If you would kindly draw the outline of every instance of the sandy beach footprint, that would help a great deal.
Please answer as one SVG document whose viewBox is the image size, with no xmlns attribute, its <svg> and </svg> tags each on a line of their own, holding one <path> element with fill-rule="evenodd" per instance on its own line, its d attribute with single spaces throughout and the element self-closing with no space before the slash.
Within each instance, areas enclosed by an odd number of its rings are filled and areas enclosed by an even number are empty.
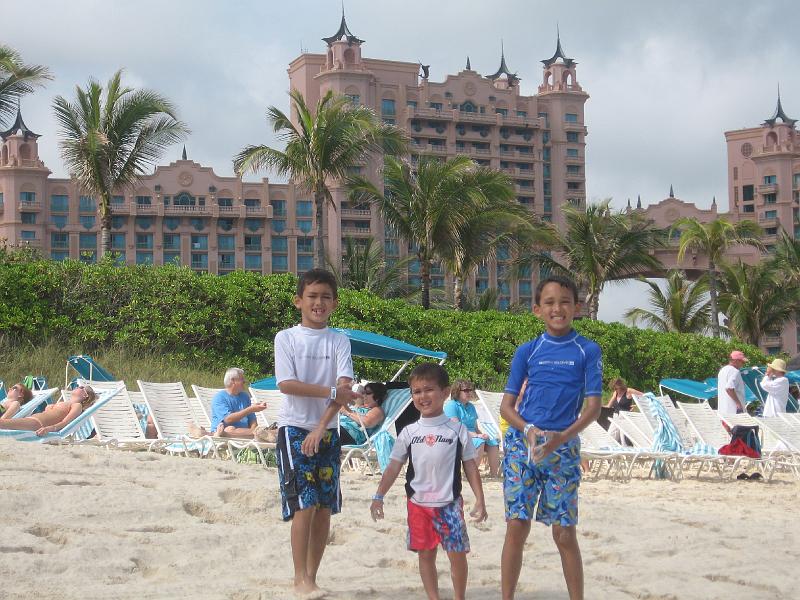
<svg viewBox="0 0 800 600">
<path fill-rule="evenodd" d="M 67 544 L 68 540 L 67 536 L 56 526 L 35 525 L 25 529 L 25 532 L 38 538 L 44 539 L 54 545 L 63 546 Z"/>
</svg>

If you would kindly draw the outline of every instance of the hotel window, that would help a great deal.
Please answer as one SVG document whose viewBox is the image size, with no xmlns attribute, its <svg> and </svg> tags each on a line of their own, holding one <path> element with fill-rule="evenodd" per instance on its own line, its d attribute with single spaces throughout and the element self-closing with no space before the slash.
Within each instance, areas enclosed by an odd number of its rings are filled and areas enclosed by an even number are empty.
<svg viewBox="0 0 800 600">
<path fill-rule="evenodd" d="M 463 103 L 458 107 L 461 112 L 472 113 L 477 112 L 477 108 L 475 104 L 468 100 Z"/>
<path fill-rule="evenodd" d="M 546 128 L 549 128 L 549 120 L 548 113 L 546 112 L 539 112 L 537 116 L 540 118 L 544 119 Z"/>
<path fill-rule="evenodd" d="M 395 100 L 391 99 L 382 99 L 381 106 L 381 114 L 391 116 L 396 114 L 395 105 Z"/>
<path fill-rule="evenodd" d="M 261 254 L 245 254 L 244 262 L 244 266 L 246 270 L 256 270 L 260 272 L 262 269 L 262 258 Z"/>
<path fill-rule="evenodd" d="M 20 192 L 20 202 L 27 203 L 32 203 L 36 201 L 36 193 L 29 191 Z"/>
<path fill-rule="evenodd" d="M 573 113 L 566 113 L 565 116 L 565 122 L 570 123 L 577 123 L 578 121 L 578 115 Z"/>
<path fill-rule="evenodd" d="M 769 193 L 771 194 L 765 194 L 764 197 L 764 203 L 767 204 L 775 204 L 777 200 L 777 194 L 773 193 Z"/>
<path fill-rule="evenodd" d="M 69 245 L 69 233 L 53 232 L 51 234 L 51 248 L 56 249 L 68 249 Z"/>
<path fill-rule="evenodd" d="M 519 117 L 526 118 L 528 115 L 527 111 L 516 110 L 516 116 Z"/>
<path fill-rule="evenodd" d="M 123 233 L 111 233 L 110 238 L 111 244 L 111 248 L 115 250 L 125 250 L 126 246 L 126 235 Z"/>
<path fill-rule="evenodd" d="M 225 198 L 221 197 L 219 198 L 218 199 L 218 206 L 223 207 L 232 207 L 233 205 L 233 199 L 231 198 Z"/>
<path fill-rule="evenodd" d="M 94 198 L 90 196 L 79 196 L 79 212 L 96 212 L 96 203 Z"/>
<path fill-rule="evenodd" d="M 31 230 L 22 230 L 21 233 L 21 239 L 27 241 L 35 240 L 36 238 L 36 232 Z"/>
<path fill-rule="evenodd" d="M 581 171 L 581 167 L 578 165 L 567 165 L 567 174 L 570 175 L 580 175 Z"/>
<path fill-rule="evenodd" d="M 68 212 L 69 208 L 69 199 L 67 195 L 51 195 L 51 204 L 50 208 L 51 212 Z"/>
<path fill-rule="evenodd" d="M 287 204 L 285 200 L 270 200 L 270 204 L 273 208 L 273 217 L 282 217 L 287 215 Z"/>
<path fill-rule="evenodd" d="M 195 198 L 189 194 L 185 192 L 173 197 L 173 206 L 195 206 Z"/>
<path fill-rule="evenodd" d="M 261 208 L 261 200 L 256 198 L 246 198 L 244 201 L 244 205 L 248 208 Z"/>
<path fill-rule="evenodd" d="M 312 229 L 312 219 L 297 219 L 297 226 L 299 230 L 305 234 L 311 233 Z"/>
<path fill-rule="evenodd" d="M 777 235 L 777 227 L 772 227 L 768 228 L 765 228 L 765 234 L 768 235 Z"/>
<path fill-rule="evenodd" d="M 567 189 L 570 190 L 574 191 L 583 189 L 582 188 L 582 183 L 580 182 L 567 182 Z"/>
<path fill-rule="evenodd" d="M 168 230 L 173 231 L 179 227 L 180 223 L 180 217 L 164 217 L 163 222 L 164 225 Z"/>
<path fill-rule="evenodd" d="M 135 236 L 135 245 L 137 249 L 153 250 L 153 233 L 144 234 L 138 233 Z"/>
<path fill-rule="evenodd" d="M 774 175 L 763 176 L 763 181 L 764 185 L 773 185 L 777 183 L 777 177 L 778 176 Z"/>
<path fill-rule="evenodd" d="M 191 256 L 191 268 L 198 270 L 208 270 L 208 253 L 193 253 Z"/>
<path fill-rule="evenodd" d="M 572 158 L 578 158 L 579 156 L 578 151 L 579 150 L 575 149 L 568 148 L 566 152 L 567 157 Z"/>
<path fill-rule="evenodd" d="M 743 201 L 752 201 L 754 198 L 754 185 L 742 185 L 742 197 Z"/>
<path fill-rule="evenodd" d="M 247 218 L 244 222 L 245 227 L 247 230 L 255 232 L 263 228 L 264 219 L 254 218 Z"/>
<path fill-rule="evenodd" d="M 548 195 L 552 193 L 551 184 L 552 183 L 549 180 L 543 181 L 543 191 L 545 195 Z"/>
<path fill-rule="evenodd" d="M 752 205 L 744 205 L 743 208 L 743 212 L 746 213 L 753 213 L 755 212 L 755 208 L 754 205 L 750 204 Z"/>
<path fill-rule="evenodd" d="M 21 215 L 21 223 L 27 225 L 31 225 L 36 224 L 36 213 L 22 212 Z"/>
<path fill-rule="evenodd" d="M 389 239 L 384 241 L 384 253 L 389 256 L 399 256 L 399 245 L 397 240 Z"/>
<path fill-rule="evenodd" d="M 441 111 L 443 107 L 442 103 L 436 102 L 429 102 L 430 109 L 431 108 L 435 110 L 440 111 Z"/>
<path fill-rule="evenodd" d="M 231 253 L 220 253 L 218 256 L 218 269 L 227 271 L 235 269 L 235 255 Z"/>
<path fill-rule="evenodd" d="M 52 224 L 58 229 L 63 229 L 67 224 L 67 215 L 52 215 L 51 220 Z"/>
<path fill-rule="evenodd" d="M 313 205 L 312 201 L 305 200 L 301 200 L 296 202 L 296 216 L 301 217 L 311 217 L 313 213 Z"/>
<path fill-rule="evenodd" d="M 234 218 L 219 218 L 217 222 L 218 227 L 224 231 L 229 231 L 233 228 L 234 224 Z"/>
<path fill-rule="evenodd" d="M 408 282 L 409 286 L 413 287 L 417 287 L 421 286 L 421 278 L 418 276 L 409 276 L 408 278 Z"/>
<path fill-rule="evenodd" d="M 284 236 L 272 236 L 272 249 L 273 253 L 286 253 L 288 250 L 288 238 Z"/>
<path fill-rule="evenodd" d="M 135 219 L 135 227 L 140 229 L 144 229 L 146 230 L 153 226 L 153 217 L 147 216 L 137 216 Z"/>
<path fill-rule="evenodd" d="M 550 132 L 548 131 L 544 131 L 542 135 L 542 144 L 546 144 L 550 142 Z"/>
<path fill-rule="evenodd" d="M 360 95 L 356 94 L 346 94 L 346 96 L 349 100 L 351 104 L 351 105 L 355 107 L 360 105 Z"/>
<path fill-rule="evenodd" d="M 500 108 L 495 108 L 495 113 L 504 116 L 508 116 L 508 109 Z"/>
<path fill-rule="evenodd" d="M 414 260 L 409 262 L 408 265 L 408 269 L 409 273 L 415 273 L 415 274 L 420 272 L 420 261 L 416 259 Z"/>
<path fill-rule="evenodd" d="M 152 205 L 152 200 L 151 196 L 141 195 L 135 197 L 136 204 L 140 206 L 148 206 Z"/>
<path fill-rule="evenodd" d="M 111 204 L 118 205 L 124 204 L 125 200 L 123 195 L 113 195 L 111 199 Z"/>
<path fill-rule="evenodd" d="M 552 211 L 552 200 L 546 197 L 543 201 L 543 211 L 546 213 L 551 213 Z"/>
<path fill-rule="evenodd" d="M 305 272 L 313 268 L 313 255 L 297 255 L 297 267 L 298 273 Z"/>
<path fill-rule="evenodd" d="M 181 244 L 181 235 L 177 234 L 163 233 L 163 246 L 164 250 L 180 250 Z"/>
<path fill-rule="evenodd" d="M 518 285 L 519 285 L 519 296 L 530 296 L 532 291 L 531 281 L 520 281 Z"/>
<path fill-rule="evenodd" d="M 272 272 L 284 272 L 288 270 L 288 257 L 285 255 L 272 255 Z"/>
<path fill-rule="evenodd" d="M 63 261 L 69 259 L 69 253 L 65 251 L 57 251 L 53 250 L 50 255 L 52 260 L 57 261 Z"/>
<path fill-rule="evenodd" d="M 409 100 L 408 100 L 406 104 L 407 106 L 412 108 L 416 108 L 418 104 L 417 101 Z"/>
<path fill-rule="evenodd" d="M 169 252 L 165 251 L 163 254 L 163 262 L 166 266 L 168 264 L 181 265 L 181 256 L 180 252 Z"/>
<path fill-rule="evenodd" d="M 112 217 L 112 229 L 120 229 L 126 226 L 126 216 L 117 215 Z"/>
<path fill-rule="evenodd" d="M 217 243 L 219 251 L 231 250 L 235 249 L 235 235 L 219 235 L 217 238 Z"/>
<path fill-rule="evenodd" d="M 191 248 L 193 251 L 198 250 L 208 250 L 208 235 L 200 235 L 192 234 L 191 237 Z"/>
<path fill-rule="evenodd" d="M 546 162 L 543 166 L 543 177 L 548 179 L 551 175 L 550 164 Z"/>
<path fill-rule="evenodd" d="M 299 254 L 313 254 L 314 250 L 314 238 L 308 237 L 303 238 L 297 238 L 297 250 Z"/>
<path fill-rule="evenodd" d="M 145 251 L 136 251 L 136 265 L 153 265 L 153 253 Z"/>
<path fill-rule="evenodd" d="M 576 132 L 570 131 L 572 132 L 567 132 L 567 142 L 570 143 L 577 143 L 580 141 L 578 132 Z"/>
<path fill-rule="evenodd" d="M 272 231 L 276 233 L 281 233 L 285 231 L 286 227 L 286 221 L 283 219 L 272 219 Z"/>
<path fill-rule="evenodd" d="M 197 231 L 201 231 L 207 228 L 207 219 L 202 217 L 194 217 L 190 219 L 190 223 L 191 227 Z"/>
<path fill-rule="evenodd" d="M 775 210 L 764 211 L 764 219 L 776 219 L 777 217 L 777 211 Z"/>
<path fill-rule="evenodd" d="M 800 173 L 796 173 L 794 174 L 793 175 L 793 188 L 800 188 Z"/>
<path fill-rule="evenodd" d="M 262 247 L 262 241 L 261 243 L 262 236 L 258 235 L 245 235 L 244 238 L 244 247 L 246 251 L 261 251 Z"/>
<path fill-rule="evenodd" d="M 92 229 L 95 225 L 96 219 L 94 215 L 81 215 L 79 218 L 80 225 L 85 229 Z"/>
</svg>

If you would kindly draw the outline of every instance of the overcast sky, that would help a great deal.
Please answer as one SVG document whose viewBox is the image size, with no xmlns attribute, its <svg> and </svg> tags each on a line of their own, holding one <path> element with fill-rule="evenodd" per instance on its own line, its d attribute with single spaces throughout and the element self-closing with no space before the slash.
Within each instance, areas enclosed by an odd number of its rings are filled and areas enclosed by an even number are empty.
<svg viewBox="0 0 800 600">
<path fill-rule="evenodd" d="M 792 0 L 659 2 L 576 0 L 561 3 L 532 0 L 495 0 L 491 2 L 404 0 L 401 12 L 388 13 L 377 0 L 346 0 L 345 7 L 351 32 L 365 40 L 363 56 L 430 63 L 432 81 L 462 70 L 468 54 L 474 70 L 484 74 L 496 71 L 503 38 L 507 63 L 522 79 L 522 94 L 534 94 L 543 74 L 540 60 L 552 56 L 558 24 L 565 53 L 577 61 L 578 81 L 591 96 L 586 105 L 587 143 L 587 190 L 589 202 L 610 197 L 617 208 L 640 195 L 645 206 L 665 198 L 672 183 L 677 197 L 707 208 L 715 195 L 722 211 L 727 207 L 725 130 L 756 126 L 773 113 L 780 83 L 783 106 L 791 118 L 800 116 L 800 79 L 795 74 L 800 48 L 800 4 Z M 274 143 L 264 123 L 266 106 L 288 107 L 288 63 L 304 49 L 321 53 L 326 45 L 319 38 L 335 33 L 341 14 L 340 0 L 245 1 L 201 0 L 38 0 L 34 2 L 3 2 L 1 42 L 18 49 L 26 62 L 48 65 L 56 79 L 22 103 L 26 125 L 41 135 L 40 155 L 55 176 L 66 176 L 57 148 L 57 126 L 50 107 L 56 94 L 72 99 L 75 87 L 92 77 L 105 81 L 115 70 L 124 66 L 126 84 L 156 89 L 173 101 L 193 132 L 186 143 L 189 157 L 224 175 L 232 175 L 231 157 L 248 143 Z M 601 301 L 601 318 L 616 319 L 642 295 L 628 284 L 609 291 Z M 179 147 L 166 152 L 164 163 L 179 158 Z"/>
</svg>

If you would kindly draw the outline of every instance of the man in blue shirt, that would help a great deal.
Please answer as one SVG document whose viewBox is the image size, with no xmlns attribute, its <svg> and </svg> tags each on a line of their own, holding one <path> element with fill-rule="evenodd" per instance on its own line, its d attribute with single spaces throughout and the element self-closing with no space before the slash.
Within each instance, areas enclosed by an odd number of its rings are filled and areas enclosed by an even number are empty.
<svg viewBox="0 0 800 600">
<path fill-rule="evenodd" d="M 231 368 L 226 371 L 224 378 L 225 389 L 218 392 L 213 398 L 211 404 L 211 420 L 210 433 L 201 428 L 189 434 L 198 437 L 205 435 L 214 435 L 220 437 L 252 438 L 257 425 L 255 413 L 262 411 L 266 408 L 266 403 L 259 403 L 251 404 L 251 399 L 248 393 L 244 391 L 245 379 L 243 370 L 238 368 Z"/>
<path fill-rule="evenodd" d="M 578 488 L 581 478 L 579 433 L 600 414 L 602 388 L 602 364 L 600 348 L 596 343 L 579 335 L 571 327 L 578 305 L 578 292 L 574 281 L 563 277 L 549 276 L 536 286 L 533 312 L 544 321 L 546 331 L 540 336 L 520 346 L 513 357 L 509 377 L 501 404 L 501 415 L 510 425 L 505 437 L 504 478 L 507 529 L 502 553 L 501 568 L 502 599 L 513 600 L 522 565 L 523 551 L 533 518 L 552 527 L 552 534 L 561 557 L 563 571 L 571 600 L 583 599 L 583 567 L 576 531 L 578 511 Z M 527 377 L 527 386 L 519 406 L 515 407 L 517 397 Z"/>
</svg>

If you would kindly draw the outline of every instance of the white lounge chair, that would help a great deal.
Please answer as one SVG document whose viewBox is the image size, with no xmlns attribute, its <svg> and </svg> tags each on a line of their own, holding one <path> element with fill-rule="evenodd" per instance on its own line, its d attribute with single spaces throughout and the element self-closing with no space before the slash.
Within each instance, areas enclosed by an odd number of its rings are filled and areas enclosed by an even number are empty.
<svg viewBox="0 0 800 600">
<path fill-rule="evenodd" d="M 101 445 L 123 449 L 143 449 L 152 450 L 160 448 L 163 444 L 163 440 L 146 438 L 145 433 L 135 409 L 129 392 L 123 381 L 111 382 L 99 382 L 95 381 L 90 384 L 97 393 L 113 389 L 119 390 L 114 398 L 94 414 L 92 420 L 96 434 L 95 441 Z"/>
<path fill-rule="evenodd" d="M 263 411 L 256 413 L 257 422 L 261 426 L 269 426 L 277 422 L 284 397 L 280 390 L 266 390 L 250 387 L 249 392 L 254 402 L 266 403 L 267 408 Z"/>
<path fill-rule="evenodd" d="M 479 423 L 482 431 L 487 434 L 496 438 L 499 442 L 501 452 L 503 449 L 503 438 L 499 423 L 500 415 L 500 407 L 503 395 L 503 392 L 492 392 L 481 390 L 476 390 L 479 402 L 475 404 Z"/>
</svg>

